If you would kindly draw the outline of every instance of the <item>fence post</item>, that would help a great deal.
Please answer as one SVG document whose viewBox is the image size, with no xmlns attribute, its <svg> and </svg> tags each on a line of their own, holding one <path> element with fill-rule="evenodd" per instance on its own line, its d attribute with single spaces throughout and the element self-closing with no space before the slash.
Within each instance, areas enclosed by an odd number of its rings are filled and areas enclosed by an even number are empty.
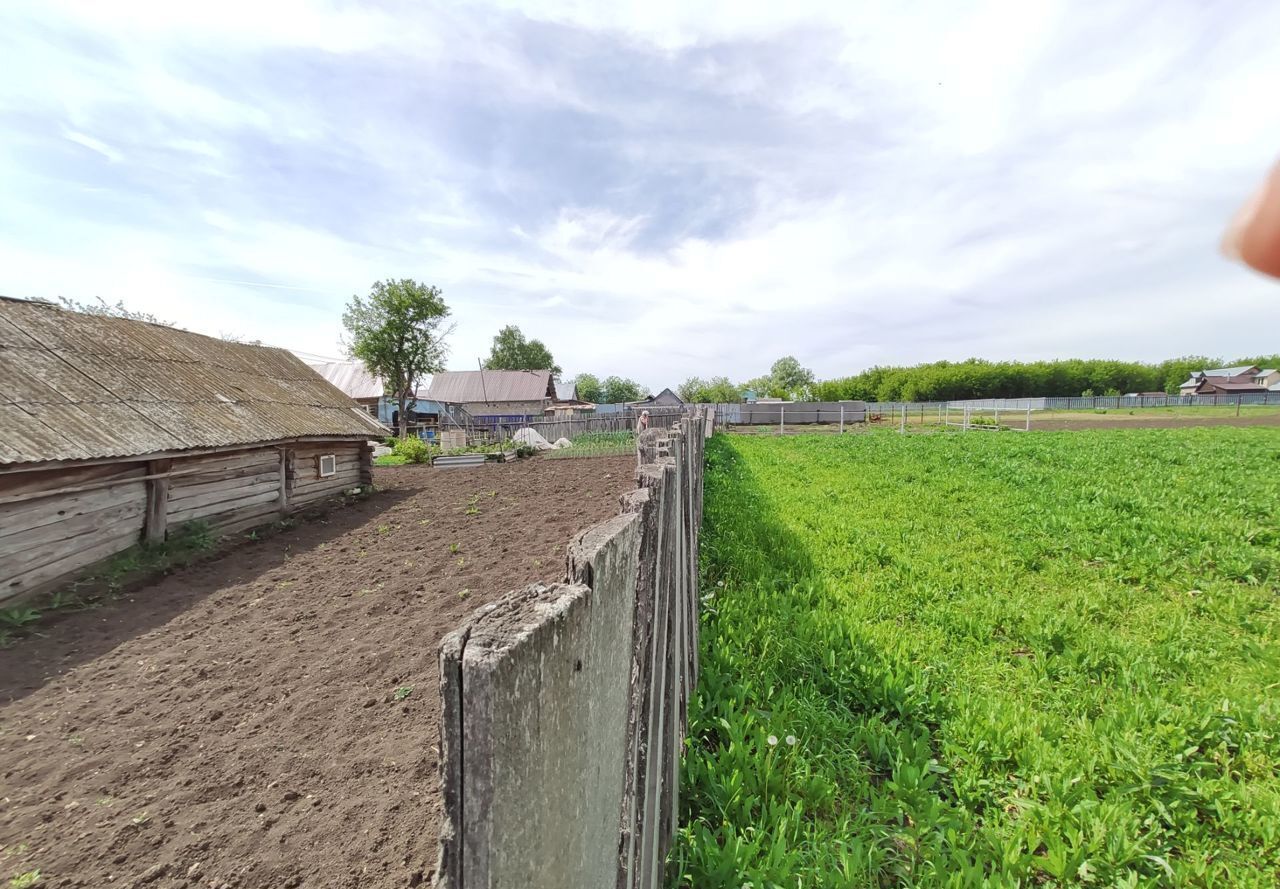
<svg viewBox="0 0 1280 889">
<path fill-rule="evenodd" d="M 901 421 L 900 432 L 905 435 L 906 429 L 906 418 L 907 408 L 904 402 L 901 409 Z"/>
<path fill-rule="evenodd" d="M 1026 412 L 1026 427 L 1025 431 L 1029 431 L 1030 429 L 1031 411 L 1030 402 L 1028 401 Z"/>
<path fill-rule="evenodd" d="M 994 421 L 997 427 L 999 426 L 999 409 L 998 404 L 994 409 Z"/>
<path fill-rule="evenodd" d="M 779 435 L 785 435 L 785 405 L 780 403 L 780 416 Z"/>
<path fill-rule="evenodd" d="M 842 435 L 844 431 L 844 408 L 842 404 L 840 407 L 839 432 Z"/>
</svg>

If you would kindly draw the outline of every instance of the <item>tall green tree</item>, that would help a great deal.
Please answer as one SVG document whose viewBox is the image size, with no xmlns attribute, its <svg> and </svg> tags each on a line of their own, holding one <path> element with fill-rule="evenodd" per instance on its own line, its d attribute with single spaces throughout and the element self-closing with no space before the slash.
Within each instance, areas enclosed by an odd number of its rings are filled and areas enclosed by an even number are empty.
<svg viewBox="0 0 1280 889">
<path fill-rule="evenodd" d="M 640 385 L 633 380 L 617 376 L 610 376 L 603 381 L 602 390 L 603 403 L 613 404 L 636 401 L 644 397 L 644 391 Z"/>
<path fill-rule="evenodd" d="M 810 397 L 810 390 L 815 380 L 813 372 L 802 366 L 798 360 L 792 356 L 786 356 L 774 362 L 770 370 L 771 393 L 783 398 L 802 399 Z"/>
<path fill-rule="evenodd" d="M 710 404 L 737 403 L 741 401 L 741 392 L 727 377 L 719 376 L 705 380 L 693 376 L 680 385 L 677 390 L 681 398 L 687 403 Z"/>
<path fill-rule="evenodd" d="M 494 337 L 490 355 L 484 362 L 485 369 L 504 370 L 551 370 L 554 375 L 561 374 L 561 369 L 555 362 L 548 348 L 539 339 L 528 340 L 517 325 L 506 325 Z"/>
<path fill-rule="evenodd" d="M 367 297 L 353 296 L 347 306 L 342 318 L 347 334 L 345 343 L 349 356 L 362 360 L 372 374 L 383 379 L 390 394 L 397 398 L 399 410 L 398 434 L 402 438 L 407 434 L 407 408 L 423 376 L 442 370 L 447 351 L 444 340 L 454 328 L 443 326 L 450 313 L 439 288 L 408 279 L 375 282 Z"/>
<path fill-rule="evenodd" d="M 594 403 L 604 403 L 604 389 L 598 377 L 589 373 L 580 373 L 572 381 L 576 386 L 578 397 L 584 401 Z"/>
</svg>

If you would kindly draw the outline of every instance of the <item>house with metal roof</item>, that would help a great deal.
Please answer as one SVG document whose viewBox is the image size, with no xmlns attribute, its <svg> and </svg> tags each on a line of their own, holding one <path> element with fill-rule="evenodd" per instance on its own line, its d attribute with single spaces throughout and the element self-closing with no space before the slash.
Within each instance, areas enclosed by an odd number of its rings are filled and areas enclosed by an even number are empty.
<svg viewBox="0 0 1280 889">
<path fill-rule="evenodd" d="M 651 395 L 644 399 L 630 403 L 631 406 L 640 409 L 654 407 L 683 407 L 684 401 L 671 388 L 665 388 L 656 395 Z"/>
<path fill-rule="evenodd" d="M 481 422 L 517 422 L 523 419 L 541 418 L 546 408 L 558 399 L 554 379 L 550 370 L 477 370 L 473 371 L 449 371 L 435 374 L 427 391 L 427 398 L 442 405 L 462 407 L 469 415 Z"/>
<path fill-rule="evenodd" d="M 88 566 L 140 542 L 159 543 L 174 529 L 195 521 L 222 534 L 267 523 L 288 512 L 372 481 L 369 439 L 383 437 L 388 431 L 351 399 L 286 350 L 231 342 L 147 322 L 77 313 L 45 303 L 0 297 L 0 606 L 57 586 Z"/>
<path fill-rule="evenodd" d="M 399 400 L 395 395 L 387 394 L 387 388 L 384 381 L 369 371 L 362 361 L 353 359 L 345 361 L 319 363 L 307 362 L 314 371 L 354 400 L 381 423 L 394 430 L 399 427 Z M 427 375 L 416 387 L 415 396 L 408 401 L 409 427 L 418 429 L 423 437 L 430 439 L 436 438 L 441 419 L 448 414 L 441 405 L 426 396 L 433 377 Z"/>
<path fill-rule="evenodd" d="M 1269 390 L 1271 375 L 1275 374 L 1280 380 L 1280 375 L 1272 370 L 1265 370 L 1255 365 L 1225 368 L 1207 369 L 1193 373 L 1180 387 L 1180 395 L 1226 395 L 1263 393 Z"/>
</svg>

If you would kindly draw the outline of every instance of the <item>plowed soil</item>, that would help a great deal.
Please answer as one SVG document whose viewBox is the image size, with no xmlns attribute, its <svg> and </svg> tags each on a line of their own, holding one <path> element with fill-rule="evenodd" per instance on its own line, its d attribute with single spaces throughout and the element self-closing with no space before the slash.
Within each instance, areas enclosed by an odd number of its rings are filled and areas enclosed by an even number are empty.
<svg viewBox="0 0 1280 889">
<path fill-rule="evenodd" d="M 279 889 L 290 887 L 404 887 L 430 883 L 439 834 L 437 643 L 467 612 L 511 589 L 564 576 L 565 547 L 575 532 L 618 513 L 618 495 L 633 487 L 634 457 L 528 461 L 469 469 L 379 468 L 374 475 L 381 492 L 263 540 L 240 542 L 221 557 L 181 570 L 100 609 L 64 613 L 0 654 L 0 884 L 38 869 L 41 886 Z"/>
</svg>

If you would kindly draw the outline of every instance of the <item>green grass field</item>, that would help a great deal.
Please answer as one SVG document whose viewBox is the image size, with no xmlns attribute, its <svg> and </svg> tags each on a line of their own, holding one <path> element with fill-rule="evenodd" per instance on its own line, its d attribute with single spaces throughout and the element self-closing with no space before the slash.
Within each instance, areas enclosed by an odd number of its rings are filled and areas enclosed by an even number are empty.
<svg viewBox="0 0 1280 889">
<path fill-rule="evenodd" d="M 681 887 L 1014 886 L 1277 886 L 1280 873 L 1280 436 L 1271 429 L 1217 428 L 979 435 L 763 438 L 717 436 L 708 449 L 701 682 L 692 707 L 673 883 Z"/>
</svg>

